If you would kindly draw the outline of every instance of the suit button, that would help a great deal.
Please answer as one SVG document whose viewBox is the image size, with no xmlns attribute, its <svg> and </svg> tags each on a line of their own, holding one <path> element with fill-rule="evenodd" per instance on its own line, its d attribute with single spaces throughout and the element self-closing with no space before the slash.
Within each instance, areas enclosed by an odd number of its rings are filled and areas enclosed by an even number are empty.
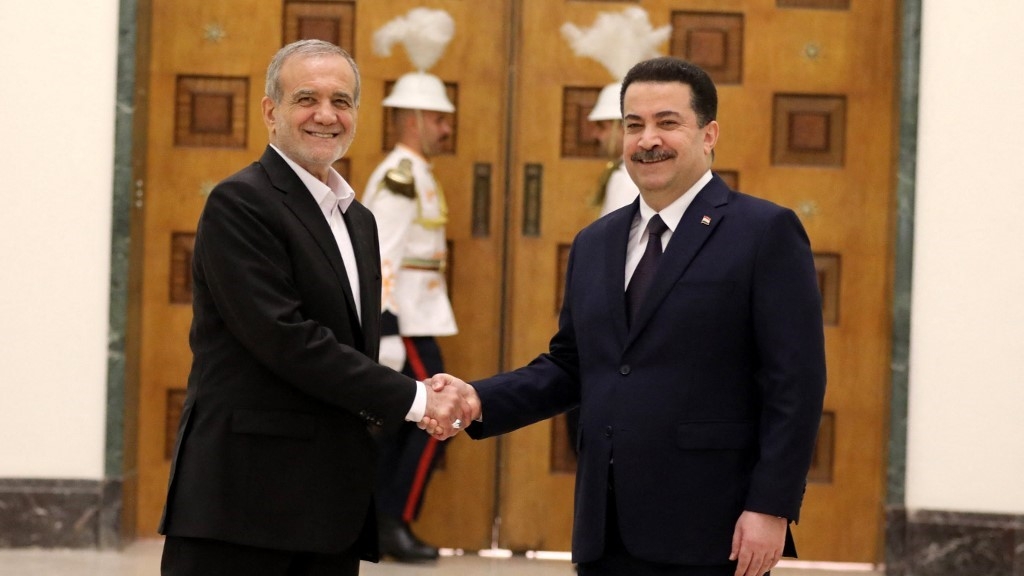
<svg viewBox="0 0 1024 576">
<path fill-rule="evenodd" d="M 375 422 L 375 424 L 379 427 L 380 427 L 384 425 L 384 423 L 383 419 L 377 419 Z"/>
<path fill-rule="evenodd" d="M 620 374 L 623 375 L 629 375 L 631 371 L 631 369 L 629 365 L 622 365 L 620 368 Z"/>
<path fill-rule="evenodd" d="M 613 427 L 608 425 L 605 429 L 605 434 L 606 438 L 612 438 L 614 433 L 613 431 Z"/>
</svg>

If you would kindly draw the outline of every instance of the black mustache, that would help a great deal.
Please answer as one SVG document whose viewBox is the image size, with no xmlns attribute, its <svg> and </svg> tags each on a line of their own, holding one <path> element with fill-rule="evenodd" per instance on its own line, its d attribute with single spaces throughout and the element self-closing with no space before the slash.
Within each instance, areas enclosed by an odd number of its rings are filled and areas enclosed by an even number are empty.
<svg viewBox="0 0 1024 576">
<path fill-rule="evenodd" d="M 656 149 L 652 150 L 635 152 L 630 156 L 630 160 L 634 162 L 655 162 L 670 159 L 676 157 L 676 153 L 672 151 L 661 149 Z"/>
</svg>

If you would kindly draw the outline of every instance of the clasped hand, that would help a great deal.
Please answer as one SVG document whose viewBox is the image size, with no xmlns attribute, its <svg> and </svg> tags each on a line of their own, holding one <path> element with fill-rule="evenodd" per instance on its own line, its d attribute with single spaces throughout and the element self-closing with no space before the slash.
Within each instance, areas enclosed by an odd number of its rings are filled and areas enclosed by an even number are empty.
<svg viewBox="0 0 1024 576">
<path fill-rule="evenodd" d="M 418 427 L 439 440 L 445 440 L 454 436 L 462 429 L 480 417 L 481 407 L 479 398 L 474 388 L 464 381 L 448 374 L 439 373 L 423 382 L 427 387 L 427 404 L 424 418 L 417 423 Z"/>
</svg>

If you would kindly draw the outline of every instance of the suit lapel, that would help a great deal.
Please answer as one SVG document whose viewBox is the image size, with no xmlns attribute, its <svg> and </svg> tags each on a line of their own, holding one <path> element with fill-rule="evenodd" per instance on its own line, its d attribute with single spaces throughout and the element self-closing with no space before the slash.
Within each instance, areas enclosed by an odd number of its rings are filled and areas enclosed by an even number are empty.
<svg viewBox="0 0 1024 576">
<path fill-rule="evenodd" d="M 639 209 L 639 199 L 635 199 L 630 210 L 620 210 L 608 216 L 605 222 L 608 228 L 607 233 L 599 235 L 608 243 L 601 250 L 605 257 L 606 273 L 610 281 L 602 282 L 606 288 L 608 307 L 612 315 L 612 325 L 613 333 L 622 341 L 623 335 L 627 334 L 627 326 L 625 296 L 625 278 L 626 256 L 629 240 L 630 228 L 636 213 Z"/>
<path fill-rule="evenodd" d="M 717 227 L 724 218 L 728 199 L 729 189 L 716 174 L 711 181 L 702 189 L 684 213 L 669 242 L 661 259 L 654 279 L 629 330 L 628 346 L 635 339 L 641 330 L 655 315 L 657 309 Z"/>
<path fill-rule="evenodd" d="M 378 236 L 372 214 L 358 201 L 354 201 L 343 215 L 352 241 L 355 254 L 359 279 L 361 299 L 360 306 L 363 332 L 369 356 L 376 358 L 379 335 L 379 323 L 376 319 L 381 309 L 381 278 L 380 267 L 376 264 L 380 257 L 379 247 L 373 242 Z"/>
<path fill-rule="evenodd" d="M 283 202 L 304 226 L 324 253 L 342 290 L 346 302 L 352 314 L 356 313 L 356 306 L 351 287 L 337 243 L 325 217 L 309 191 L 292 169 L 277 152 L 268 146 L 260 160 L 272 184 L 284 194 Z"/>
</svg>

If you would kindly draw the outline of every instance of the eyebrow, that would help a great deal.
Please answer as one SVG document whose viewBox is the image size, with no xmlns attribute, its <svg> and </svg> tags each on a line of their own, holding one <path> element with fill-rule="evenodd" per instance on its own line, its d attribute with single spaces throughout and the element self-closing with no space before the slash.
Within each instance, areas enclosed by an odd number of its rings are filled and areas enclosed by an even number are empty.
<svg viewBox="0 0 1024 576">
<path fill-rule="evenodd" d="M 306 96 L 314 96 L 318 93 L 312 89 L 299 89 L 292 94 L 292 98 L 298 98 Z M 331 94 L 331 98 L 336 98 L 340 97 L 352 101 L 354 100 L 353 95 L 345 91 L 336 91 Z"/>
<path fill-rule="evenodd" d="M 654 119 L 661 119 L 669 117 L 682 117 L 683 115 L 677 111 L 669 110 L 665 110 L 654 114 Z M 623 119 L 639 119 L 641 118 L 640 114 L 626 114 Z"/>
</svg>

